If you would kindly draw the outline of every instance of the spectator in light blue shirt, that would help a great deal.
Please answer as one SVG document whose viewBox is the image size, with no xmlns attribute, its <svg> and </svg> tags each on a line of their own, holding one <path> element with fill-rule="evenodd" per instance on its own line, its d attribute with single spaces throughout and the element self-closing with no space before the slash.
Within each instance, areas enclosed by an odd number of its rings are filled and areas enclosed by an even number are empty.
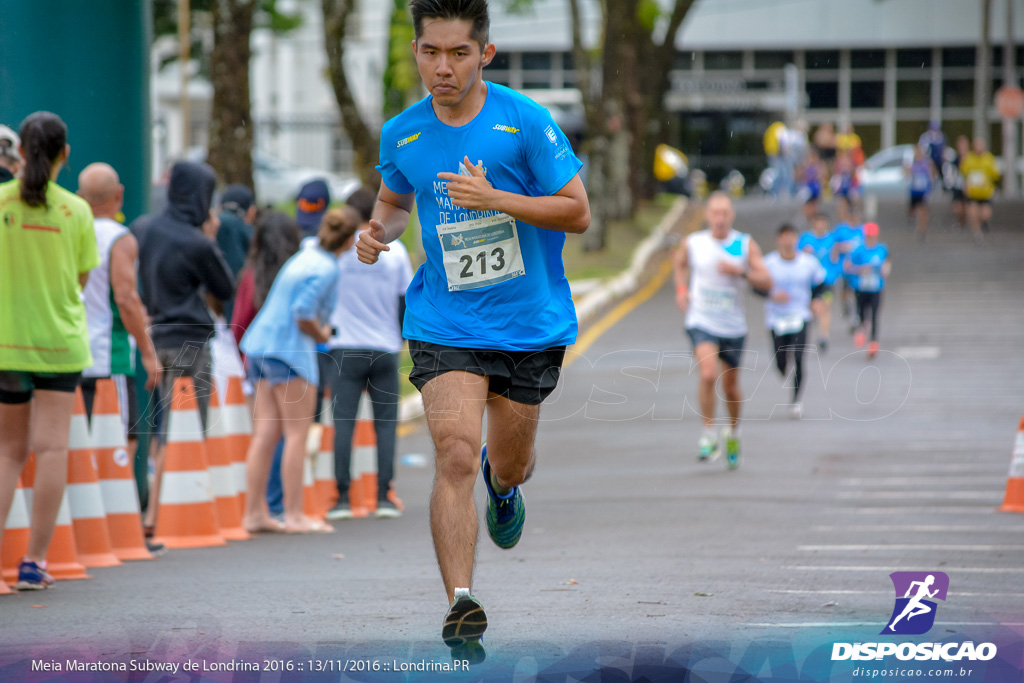
<svg viewBox="0 0 1024 683">
<path fill-rule="evenodd" d="M 284 264 L 274 281 L 262 307 L 243 338 L 240 347 L 247 356 L 249 378 L 255 388 L 254 431 L 247 457 L 247 487 L 250 492 L 260 492 L 266 489 L 274 448 L 283 434 L 285 442 L 282 470 L 284 509 L 284 525 L 272 520 L 265 495 L 247 495 L 244 523 L 249 532 L 284 531 L 300 533 L 333 531 L 329 525 L 306 516 L 303 511 L 303 470 L 306 436 L 313 419 L 319 379 L 316 345 L 332 338 L 332 328 L 329 321 L 337 296 L 339 273 L 336 257 L 352 247 L 356 230 L 360 222 L 358 214 L 351 206 L 328 211 L 323 217 L 315 246 L 298 252 Z"/>
</svg>

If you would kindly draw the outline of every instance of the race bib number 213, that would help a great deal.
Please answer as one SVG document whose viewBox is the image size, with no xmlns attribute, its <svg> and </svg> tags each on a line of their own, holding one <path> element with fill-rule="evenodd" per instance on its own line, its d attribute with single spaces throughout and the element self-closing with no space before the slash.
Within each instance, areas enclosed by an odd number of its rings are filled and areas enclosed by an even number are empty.
<svg viewBox="0 0 1024 683">
<path fill-rule="evenodd" d="M 491 217 L 440 225 L 437 229 L 442 248 L 443 260 L 449 291 L 460 291 L 490 286 L 525 274 L 515 219 L 505 214 L 499 214 Z"/>
</svg>

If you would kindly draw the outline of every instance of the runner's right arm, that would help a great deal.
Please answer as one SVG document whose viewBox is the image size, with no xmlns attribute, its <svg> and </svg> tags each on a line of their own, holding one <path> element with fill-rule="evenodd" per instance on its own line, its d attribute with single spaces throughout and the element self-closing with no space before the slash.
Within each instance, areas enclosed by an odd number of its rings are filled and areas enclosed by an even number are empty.
<svg viewBox="0 0 1024 683">
<path fill-rule="evenodd" d="M 682 312 L 687 312 L 689 300 L 689 294 L 688 289 L 690 274 L 690 270 L 688 262 L 688 237 L 682 243 L 676 251 L 673 260 L 673 265 L 674 277 L 676 288 L 676 299 L 677 305 Z"/>
<path fill-rule="evenodd" d="M 415 199 L 414 193 L 402 194 L 395 193 L 382 183 L 370 222 L 370 228 L 360 234 L 356 247 L 357 254 L 360 261 L 369 264 L 375 263 L 381 251 L 389 251 L 387 244 L 396 240 L 403 234 L 408 225 Z"/>
</svg>

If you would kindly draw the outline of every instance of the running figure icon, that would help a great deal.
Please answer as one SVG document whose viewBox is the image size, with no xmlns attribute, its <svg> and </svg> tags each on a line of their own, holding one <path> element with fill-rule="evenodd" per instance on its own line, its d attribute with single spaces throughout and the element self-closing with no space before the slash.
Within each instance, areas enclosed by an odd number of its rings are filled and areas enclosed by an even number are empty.
<svg viewBox="0 0 1024 683">
<path fill-rule="evenodd" d="M 905 616 L 908 621 L 915 616 L 925 614 L 932 611 L 932 607 L 922 602 L 923 598 L 934 598 L 939 591 L 937 587 L 933 592 L 928 589 L 935 583 L 935 575 L 929 574 L 925 580 L 912 582 L 903 597 L 910 599 L 901 613 L 889 624 L 888 629 L 895 632 L 895 624 Z M 912 598 L 911 593 L 917 586 L 917 592 Z"/>
</svg>

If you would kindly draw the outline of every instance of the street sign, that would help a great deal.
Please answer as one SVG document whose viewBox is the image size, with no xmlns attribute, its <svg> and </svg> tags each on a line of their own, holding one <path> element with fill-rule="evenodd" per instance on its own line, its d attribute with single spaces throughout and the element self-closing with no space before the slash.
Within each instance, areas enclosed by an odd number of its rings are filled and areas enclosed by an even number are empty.
<svg viewBox="0 0 1024 683">
<path fill-rule="evenodd" d="M 1020 87 L 1012 86 L 1003 86 L 995 93 L 995 105 L 1001 117 L 1006 118 L 1020 118 L 1024 110 L 1024 91 Z"/>
</svg>

